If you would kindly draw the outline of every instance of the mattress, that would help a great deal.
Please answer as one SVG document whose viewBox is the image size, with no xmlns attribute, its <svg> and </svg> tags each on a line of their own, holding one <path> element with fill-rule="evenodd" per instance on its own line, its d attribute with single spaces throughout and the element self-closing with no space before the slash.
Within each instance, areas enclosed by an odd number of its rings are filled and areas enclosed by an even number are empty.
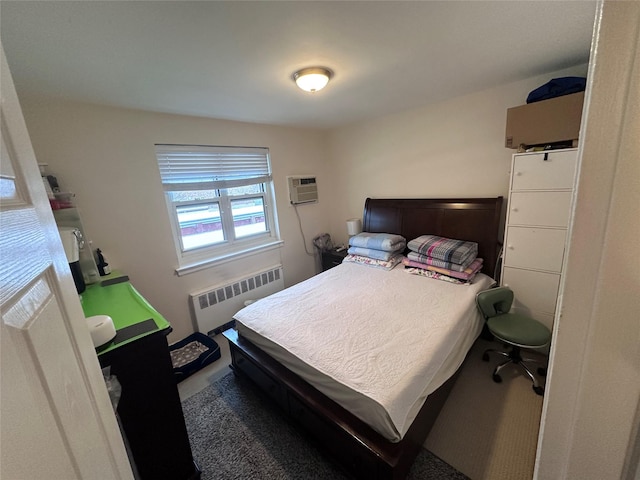
<svg viewBox="0 0 640 480">
<path fill-rule="evenodd" d="M 483 274 L 478 274 L 470 285 L 459 285 L 405 273 L 401 265 L 389 271 L 353 263 L 345 263 L 282 291 L 262 299 L 241 310 L 234 316 L 238 332 L 313 386 L 365 422 L 391 442 L 400 441 L 409 428 L 427 397 L 456 372 L 482 328 L 483 320 L 475 305 L 475 294 L 493 285 L 494 280 Z"/>
</svg>

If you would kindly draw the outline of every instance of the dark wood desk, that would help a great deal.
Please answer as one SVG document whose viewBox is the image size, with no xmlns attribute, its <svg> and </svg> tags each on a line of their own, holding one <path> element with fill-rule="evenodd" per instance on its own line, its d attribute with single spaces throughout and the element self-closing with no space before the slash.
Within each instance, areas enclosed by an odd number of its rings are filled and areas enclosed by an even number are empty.
<svg viewBox="0 0 640 480">
<path fill-rule="evenodd" d="M 127 280 L 108 286 L 92 285 L 83 293 L 82 304 L 86 316 L 101 314 L 109 315 L 113 320 L 118 334 L 113 342 L 98 349 L 98 358 L 102 368 L 110 367 L 110 374 L 116 376 L 122 388 L 117 408 L 117 414 L 135 466 L 140 480 L 196 480 L 200 478 L 200 471 L 193 459 L 170 355 L 167 338 L 171 330 L 169 323 L 138 293 Z M 128 339 L 120 333 L 133 330 L 135 334 Z"/>
</svg>

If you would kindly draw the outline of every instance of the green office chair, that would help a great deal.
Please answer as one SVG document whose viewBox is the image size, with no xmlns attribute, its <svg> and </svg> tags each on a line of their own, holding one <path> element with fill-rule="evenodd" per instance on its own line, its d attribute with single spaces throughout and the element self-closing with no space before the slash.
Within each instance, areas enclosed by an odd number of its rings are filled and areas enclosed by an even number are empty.
<svg viewBox="0 0 640 480">
<path fill-rule="evenodd" d="M 508 358 L 493 370 L 493 380 L 499 384 L 502 380 L 499 373 L 507 364 L 514 363 L 520 366 L 533 383 L 533 389 L 536 394 L 543 395 L 544 389 L 539 383 L 527 364 L 528 363 L 541 364 L 536 359 L 522 357 L 520 352 L 521 348 L 539 348 L 547 346 L 551 338 L 551 333 L 545 325 L 527 316 L 515 313 L 509 313 L 514 299 L 514 292 L 507 287 L 499 287 L 479 292 L 476 297 L 476 302 L 479 309 L 486 321 L 486 326 L 494 337 L 503 342 L 512 346 L 511 352 L 507 352 L 491 349 L 485 350 L 482 359 L 489 362 L 489 353 L 495 353 Z M 546 368 L 538 368 L 538 372 L 541 376 L 546 374 Z"/>
</svg>

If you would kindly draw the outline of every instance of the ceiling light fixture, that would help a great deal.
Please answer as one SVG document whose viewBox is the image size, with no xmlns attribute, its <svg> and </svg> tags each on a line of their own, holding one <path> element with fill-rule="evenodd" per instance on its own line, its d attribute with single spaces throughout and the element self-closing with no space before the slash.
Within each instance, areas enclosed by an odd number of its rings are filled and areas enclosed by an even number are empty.
<svg viewBox="0 0 640 480">
<path fill-rule="evenodd" d="M 298 86 L 298 87 L 307 92 L 314 93 L 320 90 L 326 86 L 329 80 L 333 75 L 332 71 L 323 67 L 312 67 L 308 68 L 305 68 L 295 72 L 292 77 Z"/>
</svg>

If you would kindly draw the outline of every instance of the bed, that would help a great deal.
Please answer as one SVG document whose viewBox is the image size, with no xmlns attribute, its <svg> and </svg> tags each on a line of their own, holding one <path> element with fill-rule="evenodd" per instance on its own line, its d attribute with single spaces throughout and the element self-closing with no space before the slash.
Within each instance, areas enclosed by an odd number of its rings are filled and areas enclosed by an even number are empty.
<svg viewBox="0 0 640 480">
<path fill-rule="evenodd" d="M 389 271 L 353 264 L 343 264 L 241 310 L 235 317 L 237 329 L 224 332 L 230 344 L 233 371 L 252 380 L 278 404 L 287 415 L 309 432 L 319 445 L 357 477 L 371 479 L 398 479 L 406 476 L 455 381 L 457 371 L 482 327 L 482 320 L 475 308 L 475 293 L 490 286 L 498 252 L 502 197 L 474 199 L 366 199 L 362 229 L 367 232 L 397 233 L 410 240 L 426 233 L 478 243 L 478 255 L 484 259 L 483 274 L 477 275 L 471 285 L 456 285 L 406 274 L 401 265 Z"/>
</svg>

